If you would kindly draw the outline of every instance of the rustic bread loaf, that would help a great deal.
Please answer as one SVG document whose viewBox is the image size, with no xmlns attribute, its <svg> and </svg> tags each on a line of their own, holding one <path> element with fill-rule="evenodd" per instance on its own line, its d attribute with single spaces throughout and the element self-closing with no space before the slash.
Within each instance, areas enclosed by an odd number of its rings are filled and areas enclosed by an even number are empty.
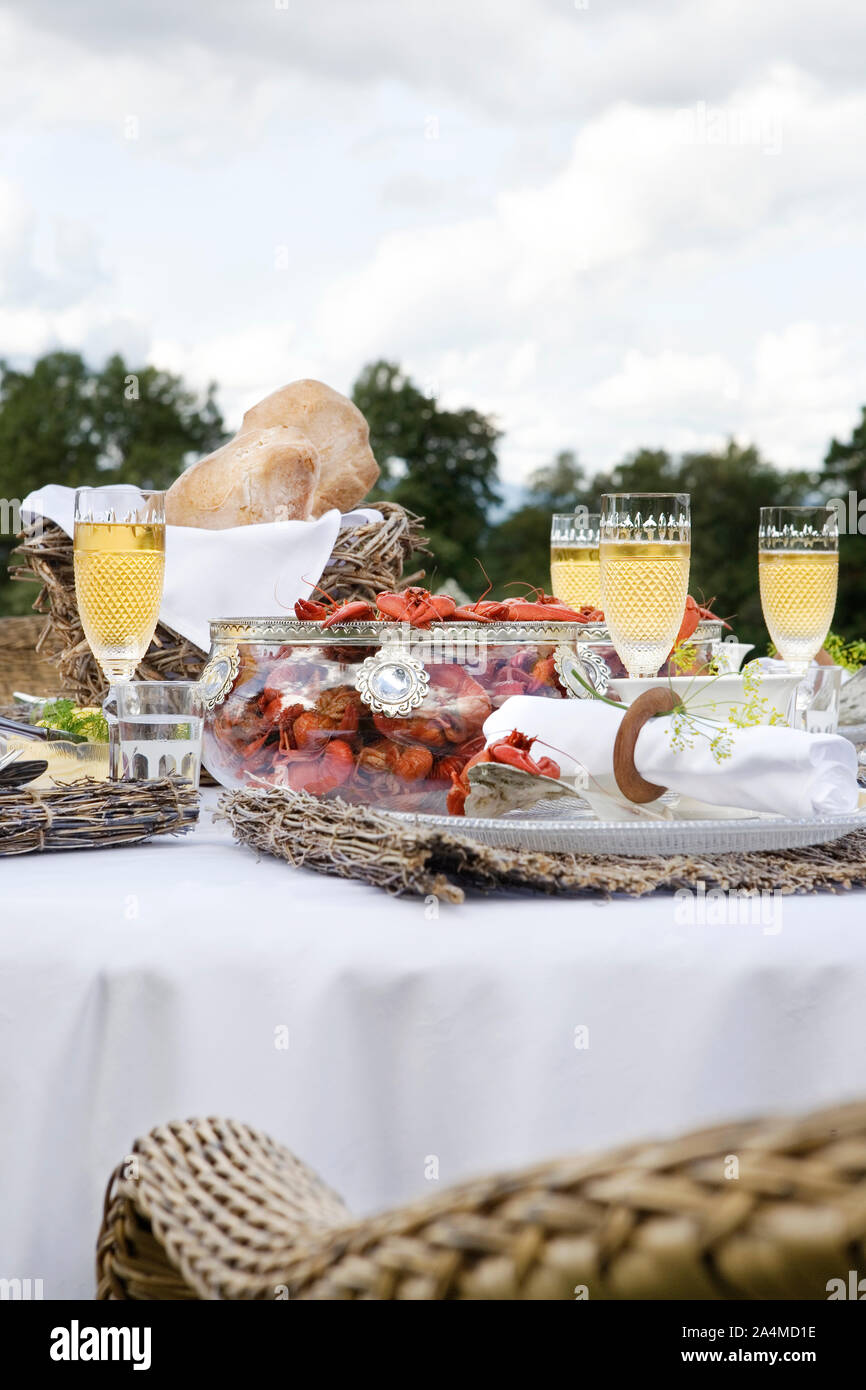
<svg viewBox="0 0 866 1390">
<path fill-rule="evenodd" d="M 267 429 L 281 424 L 297 427 L 311 440 L 320 455 L 321 471 L 312 505 L 312 516 L 317 517 L 332 507 L 346 512 L 361 502 L 377 479 L 380 471 L 369 445 L 369 428 L 363 415 L 348 398 L 319 381 L 304 379 L 289 384 L 271 394 L 247 411 L 243 419 L 242 430 Z"/>
<path fill-rule="evenodd" d="M 218 450 L 193 464 L 177 479 L 165 495 L 166 520 L 169 524 L 219 530 L 252 523 L 309 519 L 320 474 L 319 454 L 311 440 L 298 429 L 285 425 L 252 428 L 245 425 L 237 435 Z"/>
</svg>

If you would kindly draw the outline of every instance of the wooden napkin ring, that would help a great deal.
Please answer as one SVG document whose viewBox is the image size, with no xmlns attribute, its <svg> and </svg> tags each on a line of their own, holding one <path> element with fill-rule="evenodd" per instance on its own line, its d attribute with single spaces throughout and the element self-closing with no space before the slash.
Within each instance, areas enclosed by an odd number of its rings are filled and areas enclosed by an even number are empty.
<svg viewBox="0 0 866 1390">
<path fill-rule="evenodd" d="M 668 789 L 645 780 L 638 772 L 634 762 L 634 751 L 638 735 L 648 720 L 658 715 L 669 713 L 680 704 L 679 698 L 669 686 L 654 686 L 643 692 L 629 707 L 623 717 L 615 740 L 613 752 L 613 772 L 619 790 L 629 800 L 636 803 L 647 803 L 658 799 Z"/>
</svg>

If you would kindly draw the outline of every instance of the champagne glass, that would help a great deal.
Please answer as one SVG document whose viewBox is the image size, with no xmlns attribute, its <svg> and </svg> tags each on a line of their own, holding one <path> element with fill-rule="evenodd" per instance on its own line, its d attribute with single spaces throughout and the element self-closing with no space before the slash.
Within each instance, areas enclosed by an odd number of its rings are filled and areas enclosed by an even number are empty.
<svg viewBox="0 0 866 1390">
<path fill-rule="evenodd" d="M 689 494 L 634 493 L 630 494 L 607 494 L 602 497 L 600 537 L 601 603 L 612 642 L 631 679 L 653 677 L 669 656 L 683 617 L 688 589 L 690 557 L 690 499 Z"/>
<path fill-rule="evenodd" d="M 560 600 L 573 607 L 584 605 L 601 608 L 600 582 L 599 537 L 600 514 L 587 512 L 581 507 L 570 513 L 553 515 L 551 529 L 551 591 Z"/>
<path fill-rule="evenodd" d="M 759 532 L 759 585 L 764 618 L 771 638 L 781 657 L 795 674 L 805 675 L 812 659 L 822 647 L 829 631 L 836 603 L 838 572 L 838 516 L 835 507 L 818 505 L 801 507 L 764 507 L 760 509 Z"/>
<path fill-rule="evenodd" d="M 109 694 L 104 704 L 111 735 L 110 763 L 113 777 L 118 771 L 114 686 L 131 681 L 152 640 L 158 619 L 163 587 L 165 551 L 164 494 L 123 486 L 78 489 L 75 496 L 74 563 L 76 598 L 84 634 L 109 684 Z"/>
</svg>

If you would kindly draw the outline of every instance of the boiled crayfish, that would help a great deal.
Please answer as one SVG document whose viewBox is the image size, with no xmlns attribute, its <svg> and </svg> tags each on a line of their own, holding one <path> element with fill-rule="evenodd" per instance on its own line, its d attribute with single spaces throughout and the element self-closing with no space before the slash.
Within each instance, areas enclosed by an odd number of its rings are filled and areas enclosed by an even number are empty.
<svg viewBox="0 0 866 1390">
<path fill-rule="evenodd" d="M 377 619 L 378 615 L 371 604 L 362 600 L 351 601 L 340 604 L 323 591 L 315 590 L 322 593 L 322 600 L 300 599 L 294 605 L 295 615 L 299 620 L 315 622 L 326 629 L 345 623 L 360 621 L 371 621 Z"/>
<path fill-rule="evenodd" d="M 340 602 L 316 588 L 294 606 L 297 619 L 335 632 L 319 643 L 290 641 L 274 650 L 268 642 L 244 652 L 240 677 L 212 723 L 218 759 L 241 784 L 246 780 L 362 802 L 441 810 L 447 792 L 449 809 L 462 808 L 469 787 L 464 773 L 474 760 L 510 762 L 538 775 L 558 776 L 555 762 L 531 757 L 532 740 L 516 731 L 485 750 L 482 729 L 489 714 L 513 693 L 565 698 L 554 661 L 555 636 L 510 633 L 478 645 L 485 655 L 469 668 L 455 657 L 424 658 L 429 684 L 421 704 L 398 717 L 365 706 L 354 682 L 355 668 L 377 650 L 377 632 L 348 631 L 350 623 L 403 623 L 422 629 L 460 623 L 600 623 L 602 615 L 594 608 L 572 609 L 539 588 L 499 601 L 489 598 L 489 588 L 474 602 L 458 606 L 452 597 L 411 585 L 400 593 L 382 592 L 374 598 Z"/>
<path fill-rule="evenodd" d="M 300 749 L 317 748 L 334 738 L 342 739 L 351 744 L 355 743 L 363 707 L 360 695 L 353 687 L 342 685 L 322 691 L 313 710 L 304 710 L 293 720 L 292 731 L 296 746 Z"/>
<path fill-rule="evenodd" d="M 269 781 L 276 786 L 285 786 L 294 791 L 305 791 L 315 796 L 322 796 L 346 783 L 351 777 L 355 768 L 354 753 L 348 743 L 340 739 L 333 739 L 322 746 L 305 749 L 287 749 L 276 753 Z"/>
<path fill-rule="evenodd" d="M 387 619 L 408 623 L 413 626 L 424 628 L 429 627 L 432 622 L 448 620 L 456 610 L 455 600 L 446 594 L 434 595 L 422 588 L 412 586 L 399 593 L 385 592 L 376 596 L 377 607 Z"/>
<path fill-rule="evenodd" d="M 327 629 L 347 623 L 389 620 L 406 622 L 415 627 L 428 628 L 433 621 L 444 621 L 452 615 L 456 607 L 455 601 L 448 595 L 433 595 L 423 588 L 411 586 L 399 593 L 386 591 L 377 595 L 375 608 L 368 601 L 358 600 L 337 603 L 328 594 L 322 593 L 322 600 L 302 599 L 294 604 L 297 619 L 316 622 Z"/>
<path fill-rule="evenodd" d="M 420 587 L 411 586 L 400 592 L 384 592 L 377 595 L 375 608 L 365 600 L 354 600 L 339 604 L 324 592 L 320 600 L 300 599 L 295 603 L 295 613 L 298 620 L 315 622 L 327 629 L 347 623 L 387 620 L 406 623 L 419 628 L 429 628 L 433 622 L 473 622 L 482 623 L 532 621 L 598 623 L 604 621 L 601 611 L 589 605 L 574 609 L 541 589 L 530 589 L 531 596 L 513 597 L 500 601 L 484 598 L 458 606 L 448 594 L 435 595 Z"/>
<path fill-rule="evenodd" d="M 359 779 L 363 780 L 367 776 L 378 777 L 384 775 L 394 778 L 397 784 L 395 790 L 399 792 L 401 781 L 415 782 L 427 778 L 431 773 L 434 761 L 433 754 L 428 748 L 401 746 L 385 737 L 362 748 L 359 754 L 357 766 Z"/>
<path fill-rule="evenodd" d="M 374 723 L 379 732 L 398 743 L 416 745 L 437 750 L 445 750 L 476 737 L 493 707 L 485 689 L 460 664 L 438 663 L 428 666 L 430 684 L 427 699 L 408 717 L 394 717 L 379 713 L 374 714 Z"/>
<path fill-rule="evenodd" d="M 482 763 L 495 762 L 508 765 L 536 776 L 546 776 L 556 779 L 560 778 L 560 766 L 550 757 L 533 758 L 530 752 L 537 738 L 528 736 L 516 730 L 497 740 L 470 758 L 459 771 L 452 772 L 452 786 L 447 798 L 447 809 L 450 815 L 465 815 L 465 802 L 471 790 L 468 773 L 472 767 Z"/>
<path fill-rule="evenodd" d="M 602 621 L 601 612 L 586 605 L 577 611 L 564 602 L 538 588 L 531 588 L 532 597 L 523 596 L 506 600 L 507 621 L 559 621 L 584 623 Z"/>
<path fill-rule="evenodd" d="M 730 624 L 713 613 L 710 607 L 702 606 L 689 594 L 686 599 L 684 614 L 681 625 L 674 642 L 674 648 L 688 641 L 702 621 L 717 621 L 730 630 Z"/>
</svg>

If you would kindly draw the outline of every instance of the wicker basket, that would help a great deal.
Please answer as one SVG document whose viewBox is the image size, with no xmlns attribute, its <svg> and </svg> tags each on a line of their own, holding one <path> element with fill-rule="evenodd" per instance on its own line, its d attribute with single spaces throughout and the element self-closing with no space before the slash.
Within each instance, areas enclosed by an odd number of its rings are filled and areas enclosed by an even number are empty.
<svg viewBox="0 0 866 1390">
<path fill-rule="evenodd" d="M 520 1172 L 475 1180 L 396 1211 L 354 1222 L 339 1198 L 287 1150 L 241 1123 L 212 1119 L 170 1124 L 139 1140 L 109 1182 L 97 1251 L 98 1298 L 107 1299 L 571 1299 L 827 1299 L 827 1283 L 866 1263 L 866 1102 L 794 1119 L 732 1124 L 667 1142 L 638 1145 L 596 1157 L 564 1159 Z"/>
<path fill-rule="evenodd" d="M 55 524 L 38 522 L 23 531 L 17 551 L 21 563 L 10 572 L 14 578 L 32 581 L 34 576 L 43 584 L 33 608 L 49 616 L 39 639 L 39 652 L 54 663 L 58 686 L 81 704 L 100 704 L 108 687 L 83 635 L 75 598 L 72 539 Z M 342 530 L 321 580 L 321 587 L 335 598 L 372 598 L 377 592 L 418 581 L 424 571 L 404 577 L 404 568 L 412 554 L 428 555 L 422 519 L 393 503 L 376 503 L 384 520 Z M 167 680 L 197 678 L 207 655 L 186 639 L 160 622 L 148 652 L 137 673 L 140 679 Z"/>
<path fill-rule="evenodd" d="M 60 695 L 63 689 L 62 681 L 55 663 L 46 655 L 37 650 L 45 633 L 46 618 L 36 616 L 0 618 L 0 707 L 12 705 L 14 691 L 21 691 L 38 695 Z"/>
</svg>

